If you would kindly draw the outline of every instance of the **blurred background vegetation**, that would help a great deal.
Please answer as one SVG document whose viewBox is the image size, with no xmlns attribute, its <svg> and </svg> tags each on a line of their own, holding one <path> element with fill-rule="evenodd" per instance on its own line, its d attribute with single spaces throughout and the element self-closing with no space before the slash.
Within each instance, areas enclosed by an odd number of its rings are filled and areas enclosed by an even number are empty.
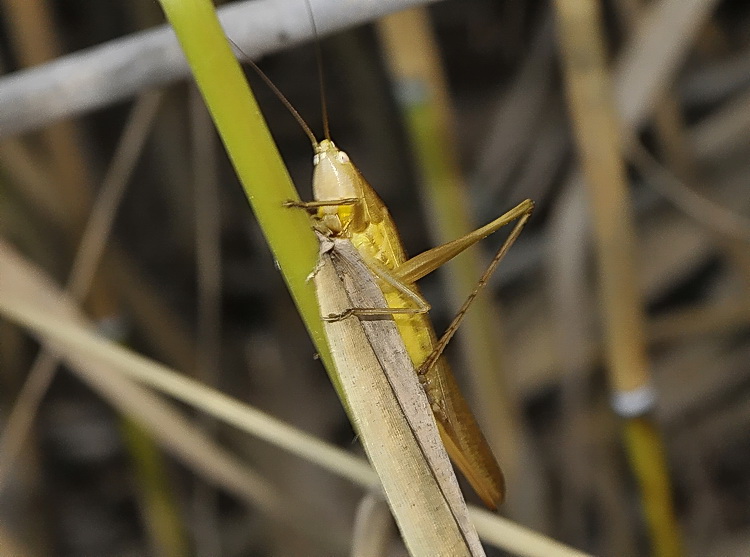
<svg viewBox="0 0 750 557">
<path fill-rule="evenodd" d="M 577 3 L 601 10 L 581 15 L 569 3 L 445 0 L 408 16 L 346 29 L 320 39 L 332 134 L 388 205 L 411 255 L 487 222 L 528 197 L 538 203 L 536 213 L 495 276 L 449 357 L 508 476 L 507 517 L 581 549 L 601 555 L 747 555 L 750 533 L 750 21 L 747 3 L 616 0 Z M 116 74 L 82 69 L 68 56 L 165 23 L 159 5 L 151 1 L 2 0 L 0 9 L 0 297 L 18 298 L 23 286 L 53 323 L 60 318 L 56 303 L 80 300 L 82 314 L 103 335 L 350 451 L 360 450 L 194 86 L 168 57 L 128 55 L 151 39 L 142 35 L 100 53 Z M 0 318 L 0 553 L 14 555 L 348 555 L 361 489 L 302 459 L 181 405 L 175 405 L 211 443 L 200 450 L 228 456 L 244 482 L 251 476 L 295 511 L 293 519 L 254 491 L 228 488 L 229 460 L 209 479 L 130 420 L 126 408 L 153 408 L 156 402 L 136 394 L 127 407 L 115 391 L 48 353 L 19 326 Z M 318 134 L 323 129 L 315 47 L 307 43 L 264 56 L 258 63 Z M 301 198 L 310 200 L 311 152 L 309 141 L 277 99 L 250 71 L 248 76 Z M 490 238 L 470 257 L 422 281 L 438 332 L 443 330 L 502 239 Z M 336 3 L 315 0 L 311 7 L 322 30 Z M 279 14 L 294 12 L 309 26 L 304 2 L 279 1 Z M 180 426 L 164 421 L 166 437 L 178 438 Z M 71 65 L 44 66 L 58 57 Z"/>
</svg>

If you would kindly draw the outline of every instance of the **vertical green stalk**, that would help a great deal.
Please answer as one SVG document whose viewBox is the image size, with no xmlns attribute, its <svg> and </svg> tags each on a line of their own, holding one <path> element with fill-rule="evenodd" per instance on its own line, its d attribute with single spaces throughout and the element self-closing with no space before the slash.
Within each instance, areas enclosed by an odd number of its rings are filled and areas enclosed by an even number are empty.
<svg viewBox="0 0 750 557">
<path fill-rule="evenodd" d="M 318 244 L 306 214 L 302 211 L 283 208 L 283 203 L 298 196 L 238 62 L 233 55 L 217 17 L 212 3 L 208 0 L 160 0 L 163 9 L 174 29 L 189 63 L 196 81 L 265 236 L 307 328 L 337 390 L 338 387 L 319 315 L 318 305 L 313 286 L 306 279 L 317 263 Z"/>
</svg>

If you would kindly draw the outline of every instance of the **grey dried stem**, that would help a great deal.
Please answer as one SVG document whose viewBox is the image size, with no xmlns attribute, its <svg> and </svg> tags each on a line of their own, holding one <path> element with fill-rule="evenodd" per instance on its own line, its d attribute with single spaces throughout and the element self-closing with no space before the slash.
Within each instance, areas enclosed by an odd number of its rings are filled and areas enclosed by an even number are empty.
<svg viewBox="0 0 750 557">
<path fill-rule="evenodd" d="M 146 89 L 164 86 L 175 81 L 187 79 L 190 72 L 173 32 L 165 25 L 65 56 L 47 64 L 0 78 L 0 138 L 46 126 L 57 120 L 83 114 L 131 97 Z M 316 38 L 303 4 L 284 0 L 240 1 L 217 10 L 226 33 L 248 55 L 257 58 Z M 315 17 L 321 35 L 346 29 L 410 7 L 431 3 L 436 0 L 372 0 L 347 3 L 325 0 L 314 3 Z"/>
</svg>

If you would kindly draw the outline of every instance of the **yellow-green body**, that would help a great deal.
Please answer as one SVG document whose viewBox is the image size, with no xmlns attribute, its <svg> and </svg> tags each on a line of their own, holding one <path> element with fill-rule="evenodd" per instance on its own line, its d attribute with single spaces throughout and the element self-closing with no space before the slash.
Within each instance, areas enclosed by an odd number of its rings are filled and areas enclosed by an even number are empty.
<svg viewBox="0 0 750 557">
<path fill-rule="evenodd" d="M 419 372 L 439 428 L 442 439 L 451 458 L 487 506 L 494 509 L 503 500 L 505 489 L 503 475 L 466 401 L 460 392 L 446 359 L 442 355 L 426 369 L 421 369 L 437 346 L 437 337 L 426 312 L 429 307 L 423 300 L 414 282 L 429 271 L 422 262 L 410 266 L 396 228 L 384 204 L 344 153 L 328 140 L 323 140 L 316 149 L 313 185 L 318 226 L 328 236 L 349 238 L 378 278 L 389 308 L 407 310 L 401 313 L 394 312 L 393 317 L 415 368 Z M 446 260 L 456 254 L 449 251 Z"/>
</svg>

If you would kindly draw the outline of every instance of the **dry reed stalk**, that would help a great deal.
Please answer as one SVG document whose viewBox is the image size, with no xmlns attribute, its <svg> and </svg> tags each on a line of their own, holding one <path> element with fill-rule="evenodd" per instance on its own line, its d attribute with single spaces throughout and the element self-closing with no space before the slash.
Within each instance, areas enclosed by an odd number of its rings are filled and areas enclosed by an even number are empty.
<svg viewBox="0 0 750 557">
<path fill-rule="evenodd" d="M 603 305 L 609 382 L 615 398 L 615 408 L 625 417 L 624 434 L 631 465 L 640 483 L 642 505 L 646 514 L 654 555 L 673 556 L 682 554 L 680 537 L 671 499 L 671 489 L 660 439 L 653 424 L 646 416 L 653 408 L 653 389 L 646 354 L 644 305 L 639 291 L 635 263 L 636 238 L 633 226 L 620 138 L 620 126 L 606 59 L 598 4 L 593 1 L 557 0 L 556 3 L 569 105 L 585 176 L 594 224 L 600 293 Z"/>
<path fill-rule="evenodd" d="M 277 491 L 191 425 L 159 397 L 141 387 L 145 385 L 191 405 L 242 430 L 253 434 L 331 471 L 365 488 L 373 488 L 377 481 L 373 472 L 362 460 L 228 396 L 204 386 L 162 365 L 100 338 L 88 328 L 79 311 L 41 271 L 23 260 L 11 247 L 0 241 L 0 287 L 0 305 L 3 315 L 28 328 L 55 345 L 82 379 L 120 410 L 136 418 L 155 435 L 166 448 L 201 473 L 247 501 L 261 505 L 266 512 L 287 520 L 304 520 L 303 527 L 320 528 L 313 516 L 299 517 L 295 508 L 285 507 Z M 471 507 L 470 515 L 483 539 L 491 544 L 523 556 L 584 557 L 583 553 L 490 512 Z"/>
<path fill-rule="evenodd" d="M 116 366 L 105 363 L 82 350 L 57 344 L 54 348 L 71 367 L 77 376 L 121 412 L 130 416 L 151 432 L 168 450 L 205 474 L 215 482 L 249 501 L 268 509 L 273 514 L 280 506 L 280 494 L 255 473 L 196 429 L 173 406 L 116 370 Z M 64 330 L 83 329 L 98 343 L 107 343 L 92 332 L 92 324 L 86 320 L 78 307 L 42 271 L 30 264 L 11 247 L 0 241 L 0 259 L 3 263 L 0 275 L 0 290 L 2 303 L 36 311 L 39 318 L 36 323 Z M 121 353 L 125 350 L 110 343 L 116 351 Z"/>
<path fill-rule="evenodd" d="M 189 70 L 172 30 L 165 25 L 59 58 L 41 67 L 33 68 L 0 79 L 0 138 L 40 128 L 60 119 L 73 117 L 129 98 L 145 89 L 163 86 L 188 76 Z M 311 40 L 314 32 L 303 6 L 283 0 L 269 0 L 262 2 L 249 0 L 225 5 L 218 10 L 225 30 L 243 51 L 255 58 Z M 322 36 L 335 31 L 363 24 L 392 12 L 430 3 L 436 0 L 392 0 L 360 2 L 342 5 L 339 1 L 318 1 L 315 6 L 317 26 Z M 68 94 L 72 86 L 76 92 L 73 96 Z"/>
</svg>

